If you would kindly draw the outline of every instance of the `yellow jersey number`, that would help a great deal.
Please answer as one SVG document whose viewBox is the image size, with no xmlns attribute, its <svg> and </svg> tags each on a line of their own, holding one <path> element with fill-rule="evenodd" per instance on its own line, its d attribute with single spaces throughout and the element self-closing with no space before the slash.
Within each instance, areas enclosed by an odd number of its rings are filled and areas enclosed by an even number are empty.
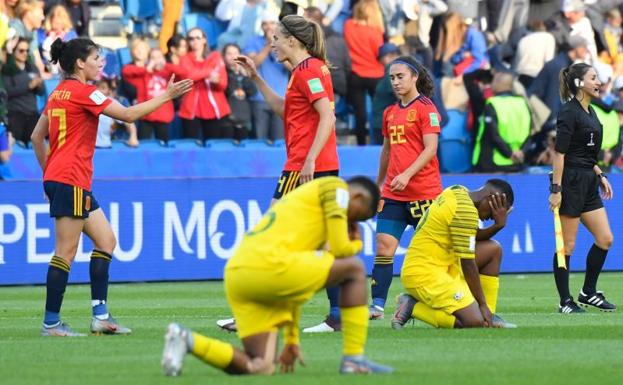
<svg viewBox="0 0 623 385">
<path fill-rule="evenodd" d="M 55 108 L 48 110 L 48 118 L 50 121 L 54 118 L 58 118 L 59 123 L 58 130 L 59 130 L 57 144 L 57 149 L 64 145 L 66 140 L 67 130 L 66 110 L 61 108 Z"/>
<path fill-rule="evenodd" d="M 402 144 L 407 142 L 406 138 L 405 137 L 405 126 L 403 125 L 396 125 L 394 126 L 390 126 L 389 129 L 389 133 L 390 143 L 391 145 L 398 144 Z"/>
</svg>

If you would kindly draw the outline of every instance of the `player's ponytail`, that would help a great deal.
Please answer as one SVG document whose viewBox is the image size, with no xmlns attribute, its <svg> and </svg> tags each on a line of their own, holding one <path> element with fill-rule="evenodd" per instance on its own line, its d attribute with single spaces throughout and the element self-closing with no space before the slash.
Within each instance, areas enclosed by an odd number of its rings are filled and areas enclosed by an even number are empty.
<svg viewBox="0 0 623 385">
<path fill-rule="evenodd" d="M 66 74 L 70 75 L 74 73 L 76 69 L 76 61 L 79 59 L 85 61 L 92 52 L 98 50 L 99 48 L 92 40 L 85 38 L 77 38 L 64 42 L 58 37 L 53 43 L 51 47 L 51 59 L 52 63 L 59 63 L 61 68 Z"/>
<path fill-rule="evenodd" d="M 330 67 L 326 54 L 326 49 L 322 27 L 317 23 L 297 15 L 287 15 L 280 20 L 281 32 L 287 37 L 291 36 L 300 42 L 303 47 L 311 56 L 323 61 Z"/>
<path fill-rule="evenodd" d="M 434 92 L 434 82 L 431 76 L 429 71 L 424 66 L 411 56 L 400 56 L 393 61 L 390 65 L 397 64 L 403 64 L 407 66 L 411 72 L 413 76 L 417 76 L 416 87 L 418 92 L 429 98 L 433 96 Z"/>
</svg>

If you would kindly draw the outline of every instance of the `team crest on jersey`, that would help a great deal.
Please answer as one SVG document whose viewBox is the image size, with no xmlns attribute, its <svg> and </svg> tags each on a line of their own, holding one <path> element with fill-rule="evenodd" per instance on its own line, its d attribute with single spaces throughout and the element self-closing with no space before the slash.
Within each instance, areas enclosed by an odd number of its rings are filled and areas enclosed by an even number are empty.
<svg viewBox="0 0 623 385">
<path fill-rule="evenodd" d="M 416 110 L 412 109 L 408 111 L 406 119 L 409 122 L 413 122 L 416 120 L 417 112 Z"/>
<path fill-rule="evenodd" d="M 463 297 L 463 293 L 461 292 L 456 292 L 453 297 L 455 301 L 460 301 Z"/>
</svg>

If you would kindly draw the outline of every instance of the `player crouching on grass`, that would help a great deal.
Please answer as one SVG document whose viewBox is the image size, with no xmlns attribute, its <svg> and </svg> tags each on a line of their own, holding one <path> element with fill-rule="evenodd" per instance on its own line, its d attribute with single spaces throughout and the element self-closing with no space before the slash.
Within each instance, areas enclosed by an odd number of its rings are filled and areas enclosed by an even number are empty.
<svg viewBox="0 0 623 385">
<path fill-rule="evenodd" d="M 278 360 L 283 372 L 293 372 L 297 360 L 303 365 L 303 360 L 299 346 L 299 322 L 302 305 L 323 287 L 340 286 L 340 302 L 343 330 L 343 353 L 340 373 L 390 373 L 392 368 L 371 362 L 363 354 L 367 336 L 368 320 L 366 272 L 361 260 L 353 256 L 360 252 L 362 244 L 356 222 L 367 220 L 374 215 L 379 199 L 378 187 L 366 177 L 355 177 L 346 182 L 337 177 L 330 176 L 313 180 L 294 190 L 271 207 L 256 226 L 244 236 L 242 243 L 225 267 L 224 282 L 227 298 L 237 323 L 238 332 L 244 351 L 237 350 L 230 344 L 201 335 L 174 323 L 169 325 L 165 337 L 162 365 L 166 375 L 180 375 L 185 354 L 190 353 L 207 363 L 230 374 L 272 374 L 276 367 L 278 331 L 284 329 L 285 346 Z M 328 242 L 329 251 L 318 251 Z"/>
<path fill-rule="evenodd" d="M 505 322 L 495 314 L 499 284 L 499 273 L 501 258 L 501 249 L 498 243 L 489 239 L 504 227 L 514 199 L 513 190 L 507 182 L 499 179 L 490 179 L 482 188 L 472 192 L 459 185 L 449 187 L 434 201 L 420 221 L 407 251 L 401 273 L 402 284 L 409 293 L 398 296 L 398 307 L 391 322 L 393 329 L 401 329 L 410 319 L 415 318 L 438 328 L 497 327 L 511 328 L 517 326 Z M 495 223 L 487 229 L 478 230 L 478 220 L 494 219 Z"/>
</svg>

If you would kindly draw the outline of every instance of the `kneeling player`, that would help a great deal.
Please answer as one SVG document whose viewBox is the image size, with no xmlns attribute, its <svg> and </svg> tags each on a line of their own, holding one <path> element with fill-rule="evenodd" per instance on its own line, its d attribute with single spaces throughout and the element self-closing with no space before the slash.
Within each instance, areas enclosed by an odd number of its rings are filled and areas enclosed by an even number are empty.
<svg viewBox="0 0 623 385">
<path fill-rule="evenodd" d="M 513 327 L 493 314 L 496 307 L 499 284 L 498 276 L 502 250 L 497 242 L 488 239 L 505 225 L 506 218 L 514 199 L 512 188 L 507 182 L 493 178 L 477 191 L 468 191 L 465 187 L 457 185 L 447 188 L 434 202 L 420 221 L 406 254 L 401 273 L 401 280 L 408 293 L 399 296 L 397 309 L 392 320 L 392 328 L 401 329 L 412 317 L 436 327 L 447 328 L 480 327 Z M 478 232 L 478 219 L 494 219 L 496 223 L 489 228 Z"/>
<path fill-rule="evenodd" d="M 373 216 L 379 200 L 379 189 L 370 179 L 356 176 L 347 183 L 337 177 L 324 177 L 309 182 L 290 193 L 271 208 L 262 219 L 244 238 L 240 246 L 225 268 L 224 281 L 228 301 L 233 311 L 244 351 L 235 350 L 232 345 L 193 332 L 177 324 L 170 324 L 166 334 L 162 362 L 165 375 L 180 375 L 184 356 L 189 352 L 211 365 L 232 374 L 272 374 L 275 368 L 278 330 L 284 328 L 285 345 L 279 359 L 283 371 L 292 371 L 297 360 L 302 361 L 299 345 L 299 322 L 301 306 L 323 287 L 340 286 L 340 300 L 343 328 L 343 355 L 340 371 L 344 373 L 365 373 L 392 372 L 391 368 L 371 362 L 363 356 L 367 335 L 368 317 L 365 267 L 358 258 L 348 258 L 358 253 L 362 246 L 356 224 Z M 318 251 L 326 242 L 330 251 Z"/>
</svg>

